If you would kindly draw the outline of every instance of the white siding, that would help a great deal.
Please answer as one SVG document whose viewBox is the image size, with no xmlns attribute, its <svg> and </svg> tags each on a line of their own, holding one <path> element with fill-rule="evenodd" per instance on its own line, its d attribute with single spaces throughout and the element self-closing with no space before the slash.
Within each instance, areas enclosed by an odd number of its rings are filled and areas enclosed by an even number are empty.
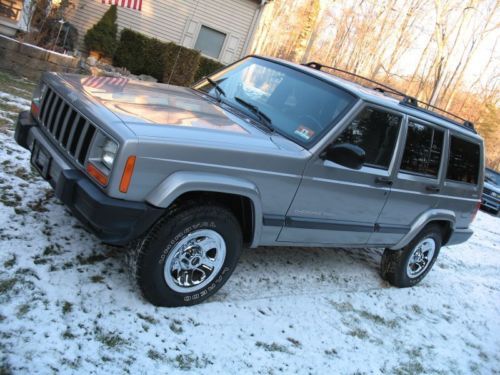
<svg viewBox="0 0 500 375">
<path fill-rule="evenodd" d="M 163 41 L 169 41 L 193 48 L 200 26 L 205 25 L 228 35 L 219 60 L 230 57 L 231 61 L 237 60 L 244 53 L 243 48 L 246 40 L 251 32 L 252 22 L 258 7 L 257 2 L 249 0 L 143 0 L 143 6 L 141 11 L 118 7 L 118 21 L 119 29 L 128 28 Z M 101 3 L 101 0 L 76 0 L 74 9 L 67 20 L 76 26 L 82 39 L 86 31 L 100 19 L 109 6 Z M 192 21 L 197 25 L 194 37 L 184 41 L 184 34 L 188 29 L 188 21 Z M 226 47 L 230 50 L 226 53 Z"/>
</svg>

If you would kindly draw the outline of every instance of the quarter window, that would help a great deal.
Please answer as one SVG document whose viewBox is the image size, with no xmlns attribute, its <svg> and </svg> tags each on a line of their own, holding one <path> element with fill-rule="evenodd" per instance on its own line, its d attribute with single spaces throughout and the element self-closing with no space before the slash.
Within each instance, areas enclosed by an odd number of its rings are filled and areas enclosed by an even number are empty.
<svg viewBox="0 0 500 375">
<path fill-rule="evenodd" d="M 199 51 L 205 55 L 218 59 L 221 53 L 222 49 L 226 36 L 227 35 L 211 28 L 205 26 L 201 26 L 201 27 L 194 49 Z"/>
<path fill-rule="evenodd" d="M 408 131 L 404 153 L 400 169 L 405 172 L 430 176 L 437 177 L 441 159 L 444 135 L 444 132 L 429 126 L 416 123 L 409 121 Z"/>
<path fill-rule="evenodd" d="M 365 165 L 379 168 L 388 169 L 393 155 L 402 117 L 382 110 L 371 108 L 365 108 L 351 123 L 335 141 L 335 144 L 347 143 L 359 146 L 366 152 L 366 158 Z"/>
<path fill-rule="evenodd" d="M 480 148 L 478 144 L 469 142 L 455 136 L 451 136 L 449 162 L 446 177 L 449 180 L 457 181 L 466 183 L 477 184 L 480 160 Z"/>
</svg>

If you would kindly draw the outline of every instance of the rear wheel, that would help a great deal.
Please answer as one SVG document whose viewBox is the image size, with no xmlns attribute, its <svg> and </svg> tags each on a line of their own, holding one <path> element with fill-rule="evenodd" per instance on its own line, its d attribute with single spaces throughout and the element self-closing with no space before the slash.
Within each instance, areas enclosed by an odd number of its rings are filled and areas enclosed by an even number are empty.
<svg viewBox="0 0 500 375">
<path fill-rule="evenodd" d="M 146 236 L 129 250 L 129 267 L 145 298 L 155 305 L 168 307 L 193 305 L 201 302 L 217 292 L 229 278 L 237 264 L 242 249 L 242 232 L 238 221 L 231 211 L 221 206 L 193 202 L 175 209 L 157 223 Z"/>
<path fill-rule="evenodd" d="M 441 228 L 437 225 L 428 225 L 420 234 L 401 250 L 396 250 L 385 249 L 381 263 L 381 277 L 393 285 L 399 287 L 410 287 L 419 283 L 427 274 L 433 266 L 441 248 L 442 238 Z"/>
</svg>

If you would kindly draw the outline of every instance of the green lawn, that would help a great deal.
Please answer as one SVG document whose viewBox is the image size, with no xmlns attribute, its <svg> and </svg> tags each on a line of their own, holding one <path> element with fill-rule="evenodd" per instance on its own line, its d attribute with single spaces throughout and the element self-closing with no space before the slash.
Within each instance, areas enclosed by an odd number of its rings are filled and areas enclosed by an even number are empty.
<svg viewBox="0 0 500 375">
<path fill-rule="evenodd" d="M 10 130 L 13 130 L 17 116 L 20 111 L 28 108 L 32 93 L 35 87 L 35 83 L 30 81 L 25 78 L 17 76 L 1 71 L 0 72 L 0 130 L 4 133 Z"/>
</svg>

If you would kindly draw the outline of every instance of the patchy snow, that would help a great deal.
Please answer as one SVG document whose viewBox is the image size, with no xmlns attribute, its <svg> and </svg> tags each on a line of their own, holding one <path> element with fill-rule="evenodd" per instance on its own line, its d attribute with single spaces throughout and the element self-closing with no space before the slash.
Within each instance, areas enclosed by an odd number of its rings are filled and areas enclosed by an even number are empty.
<svg viewBox="0 0 500 375">
<path fill-rule="evenodd" d="M 20 110 L 28 110 L 30 107 L 30 101 L 21 97 L 8 93 L 1 91 L 0 92 L 0 105 L 4 105 L 12 107 L 16 107 Z"/>
<path fill-rule="evenodd" d="M 0 372 L 29 373 L 178 373 L 188 370 L 197 373 L 413 373 L 491 374 L 500 371 L 500 219 L 480 212 L 473 226 L 476 233 L 468 243 L 443 249 L 434 269 L 418 287 L 399 290 L 382 281 L 377 272 L 382 251 L 373 249 L 265 248 L 244 251 L 239 266 L 227 284 L 208 302 L 189 308 L 157 308 L 144 301 L 126 273 L 122 250 L 103 245 L 83 228 L 54 197 L 51 187 L 31 170 L 28 153 L 14 142 L 12 124 L 0 121 L 0 275 Z M 25 103 L 21 98 L 8 97 L 11 102 Z"/>
</svg>

